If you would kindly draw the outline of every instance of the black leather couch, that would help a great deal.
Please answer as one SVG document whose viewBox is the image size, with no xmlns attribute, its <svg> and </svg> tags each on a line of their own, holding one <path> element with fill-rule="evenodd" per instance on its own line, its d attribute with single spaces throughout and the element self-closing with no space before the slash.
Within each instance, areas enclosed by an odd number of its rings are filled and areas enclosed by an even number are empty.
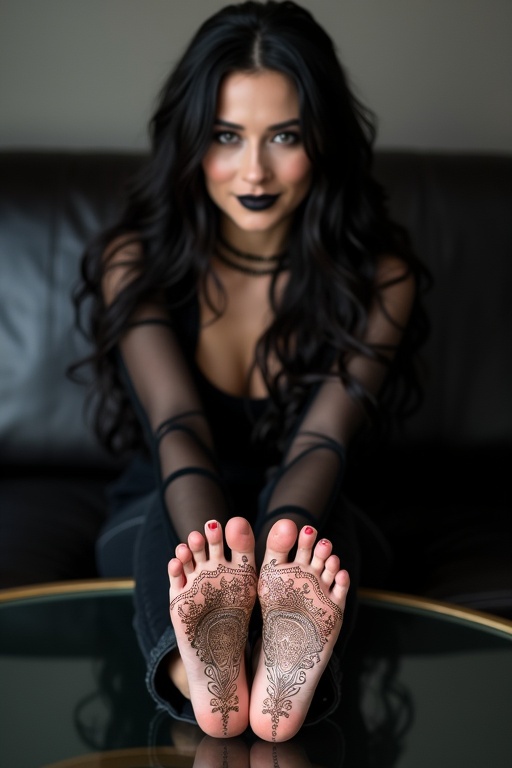
<svg viewBox="0 0 512 768">
<path fill-rule="evenodd" d="M 346 491 L 385 529 L 395 562 L 386 585 L 394 589 L 424 594 L 512 616 L 512 550 L 509 470 L 512 456 L 512 157 L 387 152 L 376 155 L 376 173 L 388 188 L 393 216 L 409 228 L 416 250 L 433 275 L 434 285 L 426 301 L 433 329 L 423 356 L 427 373 L 424 406 L 400 434 L 365 457 L 350 460 Z M 96 443 L 84 414 L 85 390 L 65 379 L 66 365 L 87 352 L 87 345 L 75 329 L 71 294 L 84 244 L 95 232 L 114 219 L 124 180 L 141 165 L 142 157 L 134 154 L 0 152 L 0 585 L 94 576 L 93 542 L 105 512 L 104 485 L 120 469 Z"/>
</svg>

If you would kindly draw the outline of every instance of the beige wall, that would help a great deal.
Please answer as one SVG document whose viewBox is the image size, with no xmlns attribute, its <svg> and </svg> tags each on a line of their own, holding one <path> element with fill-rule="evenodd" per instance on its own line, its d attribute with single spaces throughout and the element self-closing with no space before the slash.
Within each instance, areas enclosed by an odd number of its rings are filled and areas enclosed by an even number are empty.
<svg viewBox="0 0 512 768">
<path fill-rule="evenodd" d="M 146 146 L 146 125 L 156 93 L 169 68 L 200 21 L 226 3 L 222 0 L 0 0 L 0 147 L 141 148 Z M 512 0 L 302 0 L 333 35 L 357 93 L 378 114 L 380 146 L 512 152 Z"/>
</svg>

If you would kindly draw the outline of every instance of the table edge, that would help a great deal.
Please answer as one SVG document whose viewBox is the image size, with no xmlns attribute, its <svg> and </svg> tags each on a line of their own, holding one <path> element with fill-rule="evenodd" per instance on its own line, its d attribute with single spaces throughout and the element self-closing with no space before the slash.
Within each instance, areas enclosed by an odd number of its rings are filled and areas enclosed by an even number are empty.
<svg viewBox="0 0 512 768">
<path fill-rule="evenodd" d="M 365 588 L 358 588 L 358 595 L 362 603 L 369 604 L 391 605 L 400 608 L 414 608 L 429 613 L 463 620 L 505 633 L 512 636 L 512 621 L 498 616 L 459 605 L 405 593 Z M 134 580 L 129 578 L 99 578 L 93 579 L 55 582 L 0 589 L 0 604 L 4 603 L 50 596 L 60 596 L 68 594 L 95 594 L 105 592 L 132 592 L 134 587 Z"/>
<path fill-rule="evenodd" d="M 377 604 L 390 605 L 400 608 L 414 608 L 430 614 L 437 614 L 444 617 L 462 620 L 504 633 L 512 637 L 512 621 L 502 617 L 453 603 L 446 602 L 420 596 L 376 589 L 360 588 L 357 593 L 364 604 Z"/>
</svg>

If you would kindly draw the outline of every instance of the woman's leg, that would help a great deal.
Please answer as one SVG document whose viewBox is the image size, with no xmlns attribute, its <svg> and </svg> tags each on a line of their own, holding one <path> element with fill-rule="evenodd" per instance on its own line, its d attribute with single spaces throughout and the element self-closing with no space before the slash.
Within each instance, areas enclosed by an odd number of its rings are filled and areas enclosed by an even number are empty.
<svg viewBox="0 0 512 768">
<path fill-rule="evenodd" d="M 100 575 L 108 577 L 135 577 L 135 615 L 134 624 L 140 646 L 147 663 L 147 682 L 149 690 L 154 699 L 176 717 L 189 721 L 196 722 L 186 695 L 187 683 L 179 656 L 174 632 L 169 615 L 169 586 L 167 574 L 167 565 L 180 542 L 168 518 L 164 513 L 158 493 L 151 491 L 143 495 L 125 494 L 119 503 L 114 500 L 117 511 L 110 516 L 102 530 L 96 546 L 97 563 Z"/>
<path fill-rule="evenodd" d="M 322 538 L 315 545 L 316 531 L 312 526 L 304 526 L 298 535 L 296 525 L 290 520 L 283 519 L 274 524 L 267 539 L 267 548 L 259 578 L 258 593 L 263 615 L 262 646 L 251 694 L 250 721 L 252 728 L 257 735 L 268 741 L 284 741 L 292 738 L 303 724 L 318 685 L 330 660 L 343 623 L 343 614 L 350 581 L 347 571 L 340 568 L 340 560 L 332 551 L 332 542 Z M 290 552 L 296 546 L 295 555 L 290 560 Z"/>
<path fill-rule="evenodd" d="M 335 711 L 340 705 L 342 676 L 342 659 L 356 620 L 357 606 L 357 589 L 360 578 L 360 548 L 355 523 L 353 506 L 341 495 L 329 519 L 318 528 L 317 539 L 326 538 L 332 543 L 333 553 L 339 557 L 341 568 L 349 573 L 351 586 L 346 599 L 342 629 L 336 642 L 334 651 L 326 670 L 319 682 L 305 720 L 308 725 L 321 721 Z M 256 549 L 265 552 L 269 527 L 262 524 L 261 520 L 254 526 L 262 531 L 261 537 L 265 536 L 264 541 L 257 541 Z M 254 621 L 254 628 L 251 632 L 252 637 L 261 636 L 261 622 L 255 614 Z M 298 519 L 293 520 L 299 529 L 309 522 Z M 289 559 L 293 559 L 295 552 L 294 546 L 289 555 Z"/>
<path fill-rule="evenodd" d="M 224 539 L 221 526 L 217 521 L 211 521 L 205 525 L 205 535 L 194 532 L 189 535 L 187 544 L 181 544 L 169 564 L 170 594 L 170 612 L 181 657 L 185 667 L 193 707 L 199 726 L 210 736 L 229 737 L 241 734 L 248 726 L 249 692 L 245 669 L 245 658 L 249 621 L 256 598 L 256 576 L 254 554 L 254 538 L 251 527 L 245 519 L 237 517 L 229 520 L 226 526 L 226 543 L 231 552 L 231 561 L 226 560 L 224 553 Z"/>
</svg>

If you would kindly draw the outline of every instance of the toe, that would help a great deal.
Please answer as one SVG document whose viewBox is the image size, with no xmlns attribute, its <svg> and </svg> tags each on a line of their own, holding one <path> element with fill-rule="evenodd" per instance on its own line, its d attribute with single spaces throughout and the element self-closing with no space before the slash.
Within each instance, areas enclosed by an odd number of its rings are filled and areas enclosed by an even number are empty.
<svg viewBox="0 0 512 768">
<path fill-rule="evenodd" d="M 254 556 L 255 541 L 252 529 L 248 521 L 241 517 L 234 517 L 227 522 L 225 532 L 226 543 L 231 551 L 231 558 L 232 562 L 237 563 L 240 561 L 243 555 L 248 556 L 251 561 Z"/>
<path fill-rule="evenodd" d="M 188 546 L 196 563 L 203 563 L 207 561 L 206 542 L 204 536 L 197 531 L 192 531 L 188 537 Z"/>
<path fill-rule="evenodd" d="M 323 538 L 317 544 L 315 548 L 311 565 L 313 570 L 319 575 L 323 572 L 327 558 L 331 555 L 332 549 L 332 545 L 330 541 Z M 332 582 L 334 575 L 333 575 L 330 582 Z"/>
<path fill-rule="evenodd" d="M 181 542 L 176 548 L 175 554 L 177 559 L 179 559 L 183 566 L 183 570 L 186 576 L 193 572 L 195 568 L 195 564 L 193 555 L 189 547 L 185 544 Z"/>
<path fill-rule="evenodd" d="M 168 566 L 168 572 L 170 587 L 170 597 L 172 599 L 176 592 L 182 589 L 186 582 L 183 566 L 182 562 L 177 558 L 170 559 Z"/>
<path fill-rule="evenodd" d="M 294 560 L 302 565 L 309 566 L 312 559 L 312 552 L 317 532 L 312 526 L 306 526 L 301 529 L 298 538 L 297 551 Z"/>
<path fill-rule="evenodd" d="M 288 519 L 280 519 L 272 527 L 267 538 L 267 546 L 263 562 L 266 564 L 274 560 L 279 564 L 288 562 L 288 555 L 297 540 L 297 528 L 294 522 Z"/>
<path fill-rule="evenodd" d="M 320 576 L 322 582 L 326 585 L 330 587 L 333 583 L 336 575 L 340 569 L 340 562 L 339 557 L 334 555 L 330 555 L 325 562 L 325 566 Z"/>
<path fill-rule="evenodd" d="M 334 584 L 330 594 L 331 599 L 335 602 L 343 609 L 347 594 L 350 584 L 350 580 L 348 572 L 345 570 L 339 570 L 335 577 Z"/>
<path fill-rule="evenodd" d="M 219 522 L 215 520 L 210 520 L 205 525 L 205 534 L 208 545 L 208 556 L 210 560 L 218 560 L 224 557 L 224 545 L 222 528 Z"/>
</svg>

